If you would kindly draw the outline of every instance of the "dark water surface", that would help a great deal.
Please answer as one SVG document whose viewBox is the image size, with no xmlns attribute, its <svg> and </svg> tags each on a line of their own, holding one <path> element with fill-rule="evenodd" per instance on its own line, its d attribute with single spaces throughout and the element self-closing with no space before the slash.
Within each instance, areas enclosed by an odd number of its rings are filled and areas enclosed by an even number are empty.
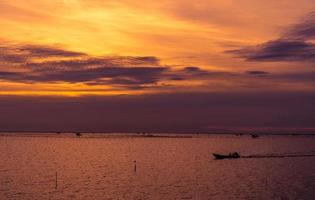
<svg viewBox="0 0 315 200">
<path fill-rule="evenodd" d="M 315 199 L 315 157 L 263 158 L 257 159 L 253 158 L 229 160 L 213 160 L 211 152 L 224 153 L 238 150 L 242 155 L 265 154 L 315 154 L 315 136 L 264 136 L 257 139 L 252 139 L 247 136 L 195 136 L 191 138 L 116 137 L 103 137 L 99 135 L 85 134 L 81 139 L 71 135 L 58 135 L 48 134 L 44 136 L 20 136 L 14 133 L 14 136 L 0 136 L 0 200 L 22 199 L 26 200 L 41 199 L 66 200 L 70 199 L 95 200 L 111 199 L 115 200 L 122 199 L 134 200 L 139 199 L 161 199 L 165 200 L 182 199 L 279 199 Z M 137 160 L 137 172 L 134 171 L 134 160 Z M 58 187 L 56 187 L 56 171 Z"/>
</svg>

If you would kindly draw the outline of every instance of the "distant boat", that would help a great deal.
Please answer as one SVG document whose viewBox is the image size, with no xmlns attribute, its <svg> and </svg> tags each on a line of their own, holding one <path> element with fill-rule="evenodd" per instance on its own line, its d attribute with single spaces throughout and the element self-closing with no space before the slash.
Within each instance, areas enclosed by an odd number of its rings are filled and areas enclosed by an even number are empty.
<svg viewBox="0 0 315 200">
<path fill-rule="evenodd" d="M 258 138 L 260 136 L 256 134 L 251 134 L 251 137 L 254 138 Z"/>
<path fill-rule="evenodd" d="M 82 136 L 80 132 L 75 132 L 75 134 L 77 137 L 81 137 Z"/>
<path fill-rule="evenodd" d="M 240 157 L 239 153 L 235 152 L 234 153 L 230 153 L 227 155 L 225 155 L 213 153 L 213 155 L 215 158 L 216 159 L 235 159 L 240 158 Z"/>
</svg>

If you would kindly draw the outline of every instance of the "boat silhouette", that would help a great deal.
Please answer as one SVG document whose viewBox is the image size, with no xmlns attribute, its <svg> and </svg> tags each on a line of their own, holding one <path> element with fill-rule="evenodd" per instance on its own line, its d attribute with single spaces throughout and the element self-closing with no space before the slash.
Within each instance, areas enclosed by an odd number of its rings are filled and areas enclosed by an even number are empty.
<svg viewBox="0 0 315 200">
<path fill-rule="evenodd" d="M 254 139 L 259 137 L 259 135 L 255 134 L 251 134 L 251 137 L 254 138 Z"/>
<path fill-rule="evenodd" d="M 232 152 L 234 153 L 230 153 L 226 155 L 222 154 L 219 154 L 213 153 L 213 155 L 215 158 L 216 159 L 235 159 L 240 158 L 240 154 L 236 152 Z"/>
</svg>

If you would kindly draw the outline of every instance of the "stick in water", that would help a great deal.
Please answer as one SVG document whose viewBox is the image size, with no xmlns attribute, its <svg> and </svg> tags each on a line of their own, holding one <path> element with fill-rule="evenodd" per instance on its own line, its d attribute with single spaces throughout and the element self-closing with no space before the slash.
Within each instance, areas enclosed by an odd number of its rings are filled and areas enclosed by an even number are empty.
<svg viewBox="0 0 315 200">
<path fill-rule="evenodd" d="M 57 173 L 56 171 L 55 178 L 55 189 L 57 189 L 58 185 L 58 178 Z"/>
</svg>

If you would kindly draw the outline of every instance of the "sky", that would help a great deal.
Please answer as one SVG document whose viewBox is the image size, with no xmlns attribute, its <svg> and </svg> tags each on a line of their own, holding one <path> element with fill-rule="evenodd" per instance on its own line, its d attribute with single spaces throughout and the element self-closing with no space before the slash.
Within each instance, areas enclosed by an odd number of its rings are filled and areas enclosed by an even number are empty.
<svg viewBox="0 0 315 200">
<path fill-rule="evenodd" d="M 92 131 L 130 132 L 136 131 L 173 132 L 189 132 L 244 128 L 297 129 L 314 129 L 315 111 L 313 104 L 315 100 L 315 5 L 313 0 L 284 0 L 271 1 L 259 0 L 189 0 L 158 1 L 140 0 L 53 0 L 0 0 L 0 113 L 0 131 L 71 131 L 75 130 Z"/>
</svg>

